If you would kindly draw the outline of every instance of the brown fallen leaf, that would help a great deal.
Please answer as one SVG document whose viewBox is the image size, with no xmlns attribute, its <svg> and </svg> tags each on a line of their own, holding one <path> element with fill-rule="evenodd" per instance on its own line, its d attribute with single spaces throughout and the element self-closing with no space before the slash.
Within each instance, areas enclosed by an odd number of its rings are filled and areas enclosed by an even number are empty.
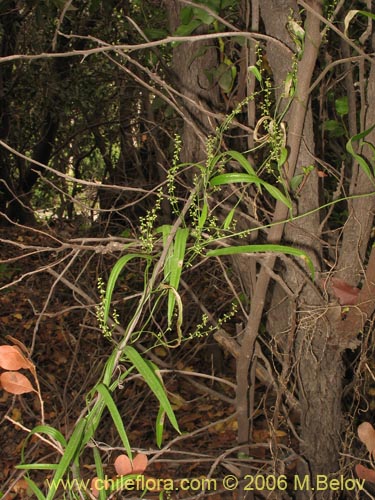
<svg viewBox="0 0 375 500">
<path fill-rule="evenodd" d="M 339 301 L 340 305 L 344 306 L 345 305 L 356 305 L 358 302 L 358 297 L 360 290 L 359 288 L 350 285 L 345 281 L 341 279 L 333 277 L 330 281 L 334 295 L 336 296 Z"/>
<path fill-rule="evenodd" d="M 365 443 L 366 449 L 367 447 L 368 452 L 374 456 L 375 452 L 375 430 L 371 424 L 371 423 L 367 422 L 363 422 L 358 426 L 357 433 L 359 438 L 364 445 Z"/>
<path fill-rule="evenodd" d="M 362 479 L 375 483 L 375 471 L 371 469 L 369 469 L 358 463 L 355 467 L 355 472 L 359 479 Z"/>
<path fill-rule="evenodd" d="M 12 394 L 18 395 L 30 392 L 34 392 L 34 389 L 31 384 L 29 380 L 23 375 L 17 372 L 4 372 L 0 374 L 0 382 L 3 389 L 8 392 Z"/>
<path fill-rule="evenodd" d="M 132 474 L 142 474 L 146 469 L 148 464 L 148 460 L 146 454 L 139 453 L 133 460 L 133 462 L 131 462 L 128 456 L 123 454 L 118 456 L 114 462 L 114 466 L 117 474 L 121 476 Z"/>
<path fill-rule="evenodd" d="M 13 346 L 6 345 L 2 345 L 0 348 L 0 367 L 6 370 L 13 370 L 15 371 L 21 369 L 21 368 L 28 369 L 33 365 L 21 352 L 17 347 Z"/>
</svg>

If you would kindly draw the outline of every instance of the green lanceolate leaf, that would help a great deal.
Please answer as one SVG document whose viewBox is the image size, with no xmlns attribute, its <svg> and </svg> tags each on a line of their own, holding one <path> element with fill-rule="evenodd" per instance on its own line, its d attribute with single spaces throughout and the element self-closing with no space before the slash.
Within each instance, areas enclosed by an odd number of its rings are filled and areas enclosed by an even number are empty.
<svg viewBox="0 0 375 500">
<path fill-rule="evenodd" d="M 233 207 L 228 214 L 224 221 L 223 225 L 223 229 L 229 229 L 230 226 L 233 220 L 237 207 Z"/>
<path fill-rule="evenodd" d="M 261 73 L 257 67 L 255 66 L 250 66 L 248 69 L 248 71 L 252 73 L 258 81 L 260 84 L 262 81 L 262 77 Z"/>
<path fill-rule="evenodd" d="M 324 130 L 328 132 L 331 137 L 341 137 L 345 135 L 345 129 L 341 123 L 336 120 L 328 120 L 323 123 L 323 126 Z"/>
<path fill-rule="evenodd" d="M 34 464 L 20 464 L 15 466 L 16 469 L 27 470 L 56 470 L 58 466 L 57 464 L 43 463 L 36 463 Z"/>
<path fill-rule="evenodd" d="M 99 479 L 103 481 L 104 477 L 104 473 L 103 466 L 99 451 L 96 447 L 93 447 L 94 461 L 95 462 L 96 474 Z M 105 493 L 104 488 L 100 488 L 99 491 L 99 500 L 104 500 L 107 498 Z"/>
<path fill-rule="evenodd" d="M 264 187 L 269 193 L 273 198 L 280 201 L 290 209 L 292 209 L 292 204 L 291 202 L 279 189 L 272 185 L 266 182 L 262 181 L 262 184 Z"/>
<path fill-rule="evenodd" d="M 335 105 L 336 111 L 340 116 L 344 116 L 348 114 L 349 110 L 348 97 L 346 96 L 342 96 L 344 97 L 337 98 L 335 101 Z"/>
<path fill-rule="evenodd" d="M 368 164 L 364 157 L 354 151 L 353 142 L 359 141 L 361 147 L 362 143 L 363 145 L 362 139 L 368 135 L 375 127 L 375 123 L 374 125 L 359 134 L 356 135 L 349 139 L 349 140 L 346 144 L 346 149 L 353 157 L 358 163 L 363 170 L 372 182 L 374 182 L 374 177 Z"/>
<path fill-rule="evenodd" d="M 179 228 L 176 233 L 174 239 L 169 248 L 164 267 L 164 276 L 165 284 L 172 288 L 168 292 L 168 310 L 167 314 L 168 324 L 169 328 L 172 324 L 173 316 L 176 300 L 176 296 L 178 289 L 185 256 L 186 244 L 189 233 L 189 228 Z M 171 229 L 170 225 L 163 225 L 161 229 L 163 236 L 163 244 L 165 245 Z M 205 203 L 202 210 L 204 210 L 205 205 L 207 210 L 209 209 Z"/>
<path fill-rule="evenodd" d="M 57 468 L 52 481 L 50 483 L 50 489 L 46 498 L 48 500 L 52 500 L 59 486 L 61 480 L 68 469 L 72 461 L 75 459 L 81 448 L 82 440 L 86 424 L 86 420 L 81 418 L 78 422 L 67 444 L 66 448 Z"/>
<path fill-rule="evenodd" d="M 171 256 L 171 269 L 169 281 L 169 285 L 178 290 L 180 278 L 183 266 L 183 262 L 185 257 L 185 253 L 187 240 L 189 233 L 189 228 L 179 228 L 176 233 L 174 240 L 173 250 L 173 254 Z"/>
<path fill-rule="evenodd" d="M 286 161 L 288 157 L 288 152 L 287 148 L 283 147 L 282 147 L 280 151 L 280 156 L 278 160 L 278 167 L 279 169 L 283 166 Z"/>
<path fill-rule="evenodd" d="M 61 434 L 61 432 L 54 428 L 50 426 L 46 425 L 38 425 L 32 429 L 28 437 L 29 438 L 33 435 L 37 433 L 42 434 L 42 433 L 47 435 L 51 437 L 62 445 L 63 449 L 67 445 L 65 437 Z"/>
<path fill-rule="evenodd" d="M 165 260 L 164 269 L 164 279 L 167 283 L 168 281 L 170 276 L 171 270 L 171 257 L 173 253 L 173 240 L 168 249 L 168 252 Z M 172 226 L 167 224 L 162 226 L 157 231 L 162 232 L 163 242 L 163 246 L 165 247 L 167 243 L 167 240 L 171 230 Z"/>
<path fill-rule="evenodd" d="M 249 184 L 254 183 L 262 186 L 270 193 L 272 197 L 280 201 L 286 205 L 290 210 L 292 207 L 292 203 L 279 189 L 264 181 L 258 177 L 253 175 L 248 174 L 236 173 L 229 173 L 227 174 L 221 174 L 211 179 L 210 184 L 212 186 L 216 186 L 225 184 L 238 183 L 245 183 Z"/>
<path fill-rule="evenodd" d="M 175 36 L 188 36 L 192 34 L 202 23 L 200 20 L 196 19 L 192 19 L 188 24 L 183 24 L 178 27 L 175 32 Z"/>
<path fill-rule="evenodd" d="M 134 258 L 140 258 L 145 259 L 150 262 L 152 256 L 143 254 L 129 254 L 123 256 L 117 261 L 112 270 L 108 281 L 105 298 L 104 316 L 103 320 L 105 324 L 108 321 L 111 302 L 113 291 L 117 280 L 121 272 L 128 262 Z"/>
<path fill-rule="evenodd" d="M 301 250 L 296 248 L 283 245 L 269 244 L 265 244 L 263 245 L 254 245 L 232 246 L 208 251 L 206 255 L 209 257 L 214 256 L 232 255 L 236 254 L 249 253 L 277 253 L 288 254 L 300 257 L 306 262 L 308 266 L 313 280 L 315 276 L 314 266 L 309 256 L 305 252 Z"/>
<path fill-rule="evenodd" d="M 99 384 L 96 388 L 99 394 L 102 396 L 103 400 L 109 411 L 125 449 L 130 459 L 132 459 L 132 454 L 130 445 L 123 423 L 122 419 L 115 403 L 109 391 L 105 385 Z"/>
<path fill-rule="evenodd" d="M 180 12 L 180 16 L 181 24 L 187 25 L 192 19 L 193 17 L 193 8 L 189 6 L 185 6 L 187 7 L 183 7 Z"/>
<path fill-rule="evenodd" d="M 94 407 L 90 411 L 86 418 L 87 424 L 84 433 L 82 441 L 82 446 L 88 443 L 94 435 L 100 423 L 103 412 L 105 408 L 105 404 L 102 398 L 96 401 Z"/>
<path fill-rule="evenodd" d="M 155 28 L 145 28 L 144 31 L 145 35 L 151 40 L 158 40 L 166 38 L 168 35 L 168 31 L 163 29 Z"/>
<path fill-rule="evenodd" d="M 206 198 L 203 202 L 203 205 L 201 211 L 199 215 L 198 222 L 198 229 L 201 230 L 202 230 L 207 219 L 208 213 L 208 204 L 206 200 Z"/>
<path fill-rule="evenodd" d="M 255 183 L 260 183 L 260 178 L 255 175 L 248 174 L 242 173 L 228 173 L 224 174 L 220 174 L 214 177 L 210 181 L 210 186 L 216 186 L 234 183 L 244 183 L 248 184 Z"/>
<path fill-rule="evenodd" d="M 302 182 L 305 176 L 304 174 L 296 174 L 290 181 L 290 187 L 293 192 L 295 192 L 298 188 Z"/>
<path fill-rule="evenodd" d="M 244 155 L 234 150 L 230 150 L 223 153 L 223 155 L 228 156 L 237 161 L 242 167 L 249 175 L 252 175 L 257 177 L 254 169 L 250 163 Z"/>
<path fill-rule="evenodd" d="M 160 448 L 162 444 L 164 428 L 165 416 L 165 411 L 161 408 L 163 407 L 159 407 L 158 416 L 157 414 L 156 423 L 156 443 L 159 448 Z"/>
<path fill-rule="evenodd" d="M 146 360 L 131 346 L 126 346 L 124 350 L 124 354 L 131 362 L 142 376 L 147 384 L 159 401 L 162 409 L 165 412 L 176 431 L 180 432 L 177 421 L 172 408 L 168 399 L 164 388 L 159 378 L 156 373 L 157 368 L 150 362 Z"/>
<path fill-rule="evenodd" d="M 29 477 L 25 476 L 25 481 L 27 482 L 28 486 L 30 489 L 34 494 L 38 500 L 46 500 L 46 498 L 42 492 L 38 487 L 35 482 L 30 479 Z"/>
<path fill-rule="evenodd" d="M 50 426 L 44 425 L 38 425 L 32 429 L 24 441 L 21 451 L 21 459 L 24 464 L 26 462 L 25 453 L 26 447 L 29 440 L 33 435 L 38 434 L 45 434 L 49 436 L 61 445 L 63 449 L 67 447 L 67 443 L 63 435 L 56 429 Z M 37 469 L 41 466 L 42 470 L 46 464 L 35 464 Z M 19 466 L 20 469 L 25 469 L 24 465 Z M 55 470 L 58 465 L 53 464 Z M 46 465 L 51 465 L 50 463 Z"/>
<path fill-rule="evenodd" d="M 215 18 L 206 11 L 202 9 L 195 7 L 193 9 L 194 17 L 202 23 L 208 25 L 212 24 L 214 22 Z"/>
</svg>

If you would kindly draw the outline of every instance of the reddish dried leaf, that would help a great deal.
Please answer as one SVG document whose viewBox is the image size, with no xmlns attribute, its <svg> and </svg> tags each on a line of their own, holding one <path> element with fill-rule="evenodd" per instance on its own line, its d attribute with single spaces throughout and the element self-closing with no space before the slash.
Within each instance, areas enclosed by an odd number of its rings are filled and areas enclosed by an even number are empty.
<svg viewBox="0 0 375 500">
<path fill-rule="evenodd" d="M 31 384 L 27 378 L 23 375 L 17 372 L 4 372 L 0 374 L 0 381 L 3 389 L 12 394 L 20 395 L 24 393 L 33 392 L 34 390 Z"/>
<path fill-rule="evenodd" d="M 369 469 L 358 463 L 355 467 L 355 472 L 359 479 L 362 479 L 375 483 L 375 471 L 371 469 Z"/>
<path fill-rule="evenodd" d="M 359 288 L 351 286 L 345 281 L 338 278 L 333 277 L 331 280 L 331 284 L 334 295 L 338 298 L 340 305 L 354 305 L 358 303 L 358 297 L 360 290 Z"/>
<path fill-rule="evenodd" d="M 29 352 L 25 345 L 19 340 L 10 335 L 6 335 L 5 337 L 7 340 L 7 341 L 12 343 L 16 346 L 19 347 L 20 351 L 26 354 L 27 355 L 29 355 Z M 25 324 L 23 324 L 23 328 L 25 328 Z"/>
<path fill-rule="evenodd" d="M 147 467 L 148 461 L 147 456 L 141 453 L 133 459 L 133 465 L 127 455 L 119 455 L 116 459 L 114 463 L 115 469 L 118 475 L 122 476 L 130 474 L 142 474 Z"/>
<path fill-rule="evenodd" d="M 91 492 L 93 496 L 98 497 L 100 491 L 108 489 L 110 486 L 109 482 L 106 480 L 101 480 L 97 477 L 94 477 L 91 481 Z"/>
<path fill-rule="evenodd" d="M 140 453 L 134 458 L 133 463 L 133 473 L 138 474 L 144 474 L 142 473 L 146 470 L 148 463 L 148 459 L 146 455 L 141 453 Z"/>
<path fill-rule="evenodd" d="M 372 423 L 366 422 L 364 422 L 359 425 L 357 430 L 358 436 L 362 443 L 365 444 L 366 448 L 367 448 L 368 452 L 374 455 L 375 451 L 375 430 L 371 424 Z"/>
<path fill-rule="evenodd" d="M 22 368 L 29 369 L 32 364 L 28 359 L 24 357 L 20 350 L 14 346 L 4 345 L 0 347 L 0 367 L 6 370 L 18 370 Z"/>
<path fill-rule="evenodd" d="M 124 475 L 131 474 L 132 470 L 133 470 L 132 467 L 130 459 L 126 455 L 122 454 L 117 457 L 114 463 L 115 470 L 118 475 Z"/>
<path fill-rule="evenodd" d="M 90 487 L 92 495 L 97 498 L 99 495 L 99 491 L 97 487 L 97 480 L 99 479 L 98 477 L 94 477 L 91 481 L 91 487 Z"/>
</svg>

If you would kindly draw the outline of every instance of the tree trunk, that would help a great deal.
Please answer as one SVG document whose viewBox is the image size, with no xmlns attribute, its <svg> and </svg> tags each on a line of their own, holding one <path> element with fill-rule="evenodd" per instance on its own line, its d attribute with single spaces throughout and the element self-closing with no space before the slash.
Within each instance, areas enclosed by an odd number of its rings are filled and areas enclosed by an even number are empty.
<svg viewBox="0 0 375 500">
<path fill-rule="evenodd" d="M 300 464 L 300 475 L 310 474 L 310 484 L 315 487 L 317 476 L 332 477 L 339 471 L 339 455 L 343 428 L 342 397 L 344 371 L 342 357 L 345 350 L 357 346 L 357 334 L 363 327 L 364 313 L 359 312 L 355 318 L 343 319 L 341 309 L 334 296 L 328 303 L 324 290 L 319 289 L 325 275 L 317 274 L 316 285 L 307 282 L 296 266 L 286 266 L 282 273 L 283 282 L 298 296 L 292 301 L 277 283 L 268 318 L 268 327 L 274 337 L 280 336 L 280 330 L 293 337 L 294 347 L 292 353 L 287 351 L 289 344 L 284 340 L 278 341 L 279 349 L 284 352 L 283 356 L 293 359 L 294 367 L 289 367 L 298 383 L 298 396 L 301 419 L 301 452 L 309 467 Z M 349 202 L 349 218 L 344 227 L 336 275 L 352 285 L 357 285 L 365 265 L 365 259 L 374 213 L 374 199 L 360 198 Z M 317 257 L 322 255 L 321 242 L 321 217 L 319 211 L 295 221 L 285 227 L 284 242 L 308 251 L 318 272 L 323 262 Z M 315 150 L 311 106 L 305 101 L 307 109 L 303 132 L 303 140 L 299 149 L 296 173 L 303 174 L 303 167 L 314 163 Z M 300 215 L 319 207 L 319 180 L 316 169 L 307 177 L 296 202 L 294 215 Z M 276 2 L 268 0 L 261 3 L 267 33 L 288 43 L 283 36 L 280 19 L 283 15 L 283 8 L 292 7 L 295 2 Z M 358 167 L 353 169 L 351 193 L 363 194 L 372 190 L 368 178 Z M 276 82 L 281 83 L 285 77 L 285 64 L 280 64 L 281 56 L 269 43 L 268 56 Z M 334 494 L 327 490 L 314 493 L 314 498 L 331 498 Z M 372 65 L 368 89 L 370 91 L 374 74 Z M 291 121 L 294 110 L 292 106 L 292 113 L 286 115 L 286 121 Z M 277 15 L 265 16 L 271 11 Z M 301 492 L 301 498 L 306 498 L 305 492 Z M 306 40 L 311 35 L 306 31 Z"/>
<path fill-rule="evenodd" d="M 184 97 L 181 103 L 181 110 L 184 116 L 182 140 L 181 162 L 188 162 L 192 164 L 204 160 L 206 156 L 206 142 L 209 135 L 215 132 L 216 122 L 210 115 L 217 107 L 219 103 L 219 95 L 218 86 L 210 83 L 205 72 L 218 66 L 217 49 L 213 40 L 188 43 L 182 43 L 173 49 L 173 64 L 174 78 L 179 91 Z M 179 15 L 182 5 L 176 0 L 166 0 L 170 29 L 173 34 L 179 24 Z M 194 33 L 203 33 L 205 28 L 201 27 Z"/>
</svg>

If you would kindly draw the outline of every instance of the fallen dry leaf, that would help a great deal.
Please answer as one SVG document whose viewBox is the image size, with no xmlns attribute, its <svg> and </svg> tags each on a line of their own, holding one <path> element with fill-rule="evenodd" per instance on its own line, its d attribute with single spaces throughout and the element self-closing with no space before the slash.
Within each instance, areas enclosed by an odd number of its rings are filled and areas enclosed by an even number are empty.
<svg viewBox="0 0 375 500">
<path fill-rule="evenodd" d="M 357 430 L 358 436 L 361 441 L 365 445 L 367 449 L 370 454 L 374 455 L 375 451 L 375 430 L 371 424 L 372 423 L 366 422 L 364 422 L 359 425 Z"/>
<path fill-rule="evenodd" d="M 338 278 L 333 277 L 330 281 L 334 295 L 338 298 L 340 305 L 344 306 L 345 305 L 354 305 L 358 303 L 358 297 L 360 290 L 359 288 L 350 285 L 345 281 Z"/>
<path fill-rule="evenodd" d="M 359 479 L 362 479 L 375 483 L 375 471 L 371 469 L 369 469 L 358 463 L 355 467 L 355 471 Z"/>
<path fill-rule="evenodd" d="M 17 372 L 4 372 L 0 374 L 0 382 L 3 389 L 12 394 L 18 395 L 35 391 L 31 384 L 29 380 L 23 375 Z"/>
<path fill-rule="evenodd" d="M 0 367 L 6 370 L 13 370 L 15 371 L 21 369 L 21 368 L 28 369 L 32 366 L 32 363 L 26 358 L 24 356 L 17 347 L 13 346 L 6 345 L 2 345 L 0 348 Z"/>
<path fill-rule="evenodd" d="M 118 456 L 114 462 L 114 466 L 117 474 L 121 476 L 132 474 L 142 474 L 146 470 L 148 462 L 147 456 L 139 452 L 133 460 L 133 462 L 131 462 L 128 456 L 123 454 Z"/>
</svg>

